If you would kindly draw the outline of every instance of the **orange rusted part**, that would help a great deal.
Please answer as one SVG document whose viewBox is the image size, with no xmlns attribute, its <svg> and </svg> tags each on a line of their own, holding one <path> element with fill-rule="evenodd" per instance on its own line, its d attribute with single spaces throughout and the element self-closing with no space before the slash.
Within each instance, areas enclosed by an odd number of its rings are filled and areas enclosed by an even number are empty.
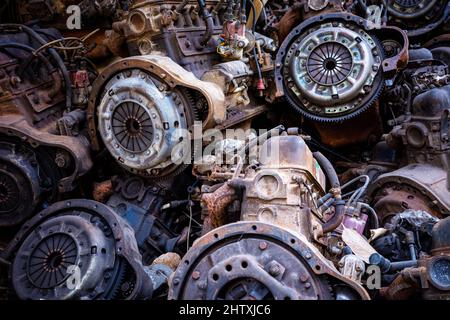
<svg viewBox="0 0 450 320">
<path fill-rule="evenodd" d="M 208 211 L 208 215 L 204 223 L 204 230 L 208 231 L 221 226 L 229 222 L 227 220 L 226 210 L 229 205 L 238 198 L 234 188 L 230 187 L 227 182 L 220 187 L 212 193 L 203 194 L 201 201 Z"/>
<path fill-rule="evenodd" d="M 312 123 L 319 135 L 322 143 L 328 146 L 335 148 L 344 147 L 350 145 L 372 143 L 370 142 L 378 141 L 382 134 L 382 129 L 380 120 L 378 101 L 375 105 L 366 112 L 357 117 L 347 120 L 345 124 L 339 123 L 322 123 L 316 122 Z"/>
<path fill-rule="evenodd" d="M 93 199 L 99 202 L 105 203 L 108 199 L 113 193 L 114 192 L 111 180 L 107 180 L 99 183 L 94 183 L 93 190 Z"/>
</svg>

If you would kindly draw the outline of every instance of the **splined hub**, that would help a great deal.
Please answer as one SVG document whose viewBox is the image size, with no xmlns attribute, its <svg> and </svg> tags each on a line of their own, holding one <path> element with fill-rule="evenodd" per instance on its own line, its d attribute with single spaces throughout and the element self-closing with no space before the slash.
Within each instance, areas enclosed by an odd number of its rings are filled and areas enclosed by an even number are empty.
<svg viewBox="0 0 450 320">
<path fill-rule="evenodd" d="M 150 119 L 150 115 L 143 106 L 134 102 L 122 102 L 115 110 L 112 117 L 112 126 L 114 134 L 122 147 L 131 152 L 141 152 L 146 150 L 150 147 L 153 137 L 153 126 Z"/>
<path fill-rule="evenodd" d="M 71 299 L 98 295 L 94 288 L 104 282 L 108 272 L 113 274 L 116 259 L 114 241 L 107 226 L 97 220 L 97 224 L 91 223 L 89 216 L 77 216 L 75 211 L 75 215 L 61 216 L 49 219 L 36 228 L 25 240 L 20 248 L 14 261 L 12 271 L 14 288 L 21 299 Z"/>
<path fill-rule="evenodd" d="M 185 147 L 188 140 L 188 129 L 193 123 L 192 107 L 185 90 L 170 87 L 164 82 L 148 72 L 137 68 L 130 68 L 119 71 L 110 78 L 105 84 L 101 101 L 98 107 L 98 128 L 101 136 L 106 146 L 114 158 L 127 169 L 133 173 L 149 177 L 160 178 L 170 175 L 179 169 L 186 156 Z"/>
<path fill-rule="evenodd" d="M 351 22 L 339 22 L 338 21 L 314 26 L 293 39 L 289 36 L 286 41 L 292 41 L 287 48 L 282 71 L 285 89 L 288 100 L 293 107 L 303 115 L 311 119 L 321 121 L 341 121 L 354 116 L 367 109 L 380 92 L 382 86 L 381 75 L 382 49 L 378 42 L 362 28 Z"/>
<path fill-rule="evenodd" d="M 14 289 L 18 297 L 25 300 L 58 300 L 79 299 L 83 300 L 138 299 L 147 299 L 152 296 L 153 288 L 152 275 L 142 263 L 142 257 L 137 246 L 135 232 L 131 226 L 110 207 L 95 201 L 83 199 L 75 199 L 56 203 L 43 210 L 24 225 L 5 250 L 7 256 L 12 260 L 11 278 Z"/>
<path fill-rule="evenodd" d="M 54 287 L 61 284 L 66 279 L 69 277 L 68 268 L 76 263 L 78 253 L 78 249 L 75 240 L 69 235 L 62 233 L 57 233 L 48 236 L 39 242 L 30 256 L 28 266 L 28 275 L 31 281 L 36 287 L 46 289 Z"/>
<path fill-rule="evenodd" d="M 342 44 L 335 42 L 327 42 L 320 45 L 313 49 L 307 60 L 307 68 L 309 76 L 316 82 L 322 85 L 337 85 L 343 81 L 348 77 L 353 66 L 352 63 L 352 57 L 350 51 Z"/>
</svg>

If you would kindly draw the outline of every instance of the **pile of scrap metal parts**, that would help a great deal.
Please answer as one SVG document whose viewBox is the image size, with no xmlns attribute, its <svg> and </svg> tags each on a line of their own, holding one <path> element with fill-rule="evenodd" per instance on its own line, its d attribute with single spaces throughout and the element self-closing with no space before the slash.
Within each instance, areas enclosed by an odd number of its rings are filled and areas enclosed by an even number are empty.
<svg viewBox="0 0 450 320">
<path fill-rule="evenodd" d="M 450 299 L 450 2 L 445 0 L 104 0 L 7 0 L 0 3 L 0 299 L 102 299 L 351 300 Z"/>
</svg>

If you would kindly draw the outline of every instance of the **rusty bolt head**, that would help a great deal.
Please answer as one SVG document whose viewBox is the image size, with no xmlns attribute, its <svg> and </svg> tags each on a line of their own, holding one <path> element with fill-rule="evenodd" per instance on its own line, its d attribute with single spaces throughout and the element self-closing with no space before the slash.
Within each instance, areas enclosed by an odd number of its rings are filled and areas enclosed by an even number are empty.
<svg viewBox="0 0 450 320">
<path fill-rule="evenodd" d="M 198 280 L 200 277 L 200 272 L 198 271 L 193 271 L 192 273 L 192 277 L 194 280 Z"/>
<path fill-rule="evenodd" d="M 262 240 L 259 244 L 259 246 L 260 250 L 264 250 L 267 249 L 268 245 L 267 242 L 263 241 Z"/>
<path fill-rule="evenodd" d="M 300 281 L 302 282 L 306 282 L 309 278 L 310 277 L 306 274 L 302 274 L 300 277 Z"/>
<path fill-rule="evenodd" d="M 280 267 L 276 264 L 272 264 L 269 268 L 269 274 L 275 277 L 276 276 L 278 276 L 281 272 L 281 271 Z"/>
</svg>

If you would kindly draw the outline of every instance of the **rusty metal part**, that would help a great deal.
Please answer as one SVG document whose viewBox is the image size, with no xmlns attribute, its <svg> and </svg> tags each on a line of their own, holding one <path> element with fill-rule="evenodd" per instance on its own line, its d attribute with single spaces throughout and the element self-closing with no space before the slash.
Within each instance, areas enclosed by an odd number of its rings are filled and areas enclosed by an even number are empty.
<svg viewBox="0 0 450 320">
<path fill-rule="evenodd" d="M 170 268 L 174 270 L 177 268 L 181 261 L 181 258 L 178 254 L 171 252 L 162 255 L 156 258 L 152 263 L 152 265 L 163 264 L 169 266 Z"/>
<path fill-rule="evenodd" d="M 399 184 L 393 184 L 390 186 L 386 186 L 377 192 L 372 203 L 375 210 L 376 211 L 382 225 L 390 221 L 390 219 L 398 213 L 408 209 L 427 212 L 437 217 L 441 217 L 442 215 L 441 211 L 433 203 L 431 199 L 418 190 L 407 185 Z"/>
<path fill-rule="evenodd" d="M 375 29 L 374 33 L 382 42 L 387 40 L 396 42 L 398 47 L 395 53 L 392 53 L 384 58 L 382 65 L 383 71 L 387 78 L 391 78 L 401 70 L 407 66 L 409 59 L 409 41 L 408 34 L 403 30 L 399 28 L 392 26 L 384 26 L 379 29 Z"/>
<path fill-rule="evenodd" d="M 192 248 L 188 252 L 172 277 L 169 286 L 169 299 L 230 299 L 234 300 L 245 299 L 263 299 L 267 298 L 296 300 L 301 299 L 333 299 L 333 290 L 336 284 L 346 286 L 349 290 L 353 299 L 369 299 L 367 292 L 358 284 L 344 277 L 320 254 L 318 250 L 302 237 L 273 225 L 257 222 L 239 222 L 215 229 L 196 241 Z"/>
<path fill-rule="evenodd" d="M 300 1 L 296 1 L 293 6 L 289 7 L 289 9 L 280 19 L 276 26 L 278 36 L 281 43 L 295 27 L 301 23 L 301 22 L 313 17 L 330 13 L 340 12 L 344 11 L 341 1 L 331 0 L 302 0 Z"/>
<path fill-rule="evenodd" d="M 388 287 L 385 287 L 380 290 L 380 295 L 384 298 L 388 300 L 406 300 L 411 299 L 412 296 L 416 294 L 420 286 L 415 277 L 420 274 L 423 269 L 417 269 L 409 268 L 403 270 L 389 285 Z"/>
<path fill-rule="evenodd" d="M 84 199 L 75 199 L 56 203 L 44 210 L 24 224 L 14 239 L 2 253 L 2 258 L 12 262 L 13 282 L 16 292 L 21 298 L 34 299 L 69 299 L 78 298 L 95 299 L 100 297 L 104 299 L 115 298 L 129 299 L 150 298 L 153 291 L 152 281 L 147 274 L 142 264 L 142 258 L 138 250 L 133 230 L 126 221 L 119 216 L 110 208 L 100 203 Z M 67 244 L 71 243 L 78 253 L 74 258 L 71 253 L 61 251 L 62 257 L 49 251 L 47 260 L 51 268 L 68 268 L 70 264 L 61 264 L 61 260 L 73 258 L 72 264 L 79 267 L 82 279 L 88 281 L 89 285 L 85 282 L 75 290 L 70 290 L 65 285 L 65 280 L 69 274 L 60 279 L 50 277 L 50 282 L 43 282 L 38 279 L 18 276 L 27 272 L 33 272 L 30 268 L 36 268 L 29 259 L 30 253 L 37 250 L 41 242 L 45 249 L 49 245 L 58 245 L 58 241 L 53 242 L 53 237 L 67 238 Z M 35 241 L 37 236 L 36 229 L 40 226 L 45 236 L 38 236 L 39 240 Z M 29 291 L 26 285 L 41 289 Z M 92 241 L 87 252 L 81 250 Z M 55 226 L 59 232 L 54 232 Z"/>
<path fill-rule="evenodd" d="M 450 218 L 447 217 L 434 225 L 432 232 L 433 245 L 430 256 L 426 255 L 420 258 L 417 263 L 417 267 L 403 269 L 389 286 L 381 291 L 382 296 L 390 300 L 404 300 L 409 299 L 414 296 L 421 295 L 423 299 L 434 300 L 450 300 L 450 283 L 449 278 L 450 258 L 450 245 L 449 234 Z"/>
<path fill-rule="evenodd" d="M 126 38 L 130 54 L 137 55 L 158 54 L 167 56 L 176 61 L 185 69 L 192 72 L 199 78 L 216 63 L 220 62 L 220 57 L 217 53 L 217 45 L 215 39 L 221 34 L 224 23 L 223 14 L 225 9 L 219 5 L 217 12 L 212 12 L 220 0 L 205 0 L 206 8 L 211 14 L 211 18 L 205 20 L 196 0 L 191 0 L 179 9 L 180 1 L 159 1 L 141 1 L 133 3 L 127 15 L 124 19 L 113 24 L 114 30 Z M 211 35 L 213 39 L 204 38 L 207 33 Z"/>
<path fill-rule="evenodd" d="M 331 147 L 336 148 L 360 144 L 366 144 L 370 145 L 382 136 L 382 124 L 380 119 L 379 106 L 378 100 L 376 101 L 373 106 L 366 112 L 355 118 L 350 119 L 346 121 L 346 125 L 344 126 L 340 123 L 329 123 L 313 122 L 312 124 L 319 136 L 322 143 Z"/>
<path fill-rule="evenodd" d="M 241 210 L 241 221 L 257 221 L 274 224 L 304 236 L 308 239 L 312 239 L 314 225 L 311 210 L 318 213 L 314 202 L 324 194 L 325 186 L 325 175 L 303 139 L 295 134 L 277 136 L 270 138 L 261 146 L 259 158 L 260 166 L 255 170 L 248 170 L 240 184 L 245 189 Z"/>
<path fill-rule="evenodd" d="M 0 55 L 0 133 L 2 140 L 2 162 L 2 167 L 10 172 L 2 176 L 3 183 L 2 210 L 3 214 L 1 225 L 13 225 L 21 223 L 33 213 L 34 209 L 48 201 L 55 201 L 57 194 L 72 191 L 76 186 L 75 181 L 91 169 L 92 164 L 88 139 L 82 133 L 85 120 L 85 111 L 78 109 L 66 112 L 67 103 L 62 82 L 62 77 L 56 68 L 52 65 L 50 57 L 43 53 L 35 55 L 31 54 L 33 42 L 21 32 L 14 33 L 16 29 L 22 30 L 20 26 L 4 26 L 2 34 L 2 51 Z M 30 34 L 36 31 L 29 29 Z M 14 172 L 14 177 L 9 176 Z"/>
<path fill-rule="evenodd" d="M 339 13 L 330 13 L 313 17 L 305 21 L 292 30 L 281 46 L 277 55 L 275 72 L 276 92 L 277 97 L 286 96 L 292 107 L 303 115 L 316 121 L 335 121 L 350 118 L 364 111 L 369 107 L 380 92 L 382 85 L 380 68 L 382 63 L 381 46 L 367 33 L 371 28 L 366 21 L 356 16 Z M 324 55 L 323 60 L 313 47 L 320 51 L 320 46 L 326 46 L 347 52 L 340 42 L 355 41 L 356 37 L 359 43 L 355 50 L 359 52 L 345 60 L 339 60 Z M 337 39 L 326 37 L 327 32 L 337 28 L 339 24 L 344 33 Z M 355 75 L 353 84 L 357 78 L 359 89 L 352 85 L 337 85 L 342 81 L 348 79 L 352 70 L 351 76 Z M 312 31 L 320 35 L 319 42 L 306 41 L 311 37 L 308 32 Z M 354 67 L 353 59 L 365 58 L 363 67 Z M 315 67 L 313 75 L 307 65 L 320 61 L 324 62 Z M 363 32 L 363 38 L 354 34 L 355 27 Z M 302 76 L 302 69 L 308 69 L 309 77 Z M 335 68 L 345 68 L 347 73 L 339 71 Z M 339 78 L 333 79 L 333 74 L 340 74 Z M 328 108 L 322 108 L 326 100 Z M 326 84 L 319 84 L 328 79 Z M 308 88 L 315 83 L 314 88 Z M 339 40 L 339 44 L 332 45 Z M 326 74 L 332 76 L 327 78 Z M 349 67 L 345 66 L 350 63 Z"/>
<path fill-rule="evenodd" d="M 403 29 L 407 30 L 409 37 L 413 38 L 423 36 L 434 31 L 447 21 L 450 13 L 450 4 L 445 0 L 416 0 L 412 3 L 405 1 L 394 0 L 396 1 L 387 1 L 387 5 L 389 24 L 395 25 Z"/>
<path fill-rule="evenodd" d="M 39 146 L 64 150 L 69 154 L 73 162 L 73 171 L 67 176 L 62 178 L 58 183 L 58 189 L 61 193 L 73 190 L 75 181 L 78 177 L 84 174 L 92 167 L 92 163 L 88 143 L 84 137 L 80 137 L 62 136 L 50 133 L 32 126 L 23 116 L 14 114 L 1 117 L 0 133 L 12 137 L 18 137 L 28 144 L 35 148 Z"/>
<path fill-rule="evenodd" d="M 206 193 L 202 194 L 201 199 L 202 204 L 207 210 L 207 215 L 204 220 L 203 233 L 206 233 L 229 222 L 226 209 L 233 201 L 237 199 L 237 194 L 235 189 L 227 182 L 211 193 Z"/>
<path fill-rule="evenodd" d="M 423 44 L 423 47 L 430 49 L 436 48 L 439 47 L 448 47 L 450 43 L 450 33 L 446 33 L 446 34 L 439 35 L 428 41 Z"/>
<path fill-rule="evenodd" d="M 192 74 L 181 67 L 171 59 L 163 56 L 150 55 L 148 56 L 140 56 L 123 59 L 114 63 L 102 72 L 96 81 L 94 82 L 88 106 L 88 120 L 93 148 L 98 150 L 100 146 L 99 140 L 97 136 L 97 125 L 98 118 L 97 111 L 106 82 L 110 80 L 115 74 L 131 69 L 141 70 L 149 73 L 160 81 L 168 91 L 179 88 L 185 88 L 200 92 L 206 99 L 208 107 L 207 117 L 204 122 L 204 128 L 208 128 L 224 121 L 226 116 L 225 106 L 224 108 L 225 98 L 222 89 L 212 83 L 201 81 Z"/>
<path fill-rule="evenodd" d="M 365 272 L 365 266 L 364 261 L 357 256 L 352 254 L 348 254 L 350 255 L 345 255 L 338 263 L 340 271 L 344 276 L 354 281 L 361 283 L 361 280 L 362 276 Z"/>
<path fill-rule="evenodd" d="M 111 180 L 107 180 L 102 182 L 93 184 L 93 199 L 104 204 L 113 193 L 113 187 L 112 182 Z"/>
<path fill-rule="evenodd" d="M 295 110 L 300 111 L 302 115 L 307 116 L 315 121 L 319 120 L 324 121 L 333 121 L 340 118 L 336 115 L 330 113 L 329 118 L 315 114 L 319 110 L 304 110 L 303 104 L 311 105 L 307 97 L 297 92 L 298 96 L 297 100 L 290 98 L 289 93 L 292 89 L 297 87 L 291 83 L 286 83 L 287 78 L 286 74 L 295 73 L 289 69 L 289 56 L 295 57 L 295 53 L 299 44 L 295 41 L 309 30 L 322 26 L 339 22 L 350 28 L 349 32 L 356 27 L 364 30 L 372 41 L 377 43 L 375 47 L 378 51 L 377 59 L 381 58 L 381 45 L 375 39 L 382 41 L 388 39 L 393 39 L 399 42 L 402 47 L 398 54 L 379 62 L 379 67 L 375 73 L 379 79 L 372 85 L 370 92 L 366 92 L 369 99 L 365 102 L 361 101 L 357 103 L 361 108 L 353 112 L 343 116 L 343 120 L 359 114 L 370 106 L 378 96 L 382 87 L 381 74 L 390 79 L 394 76 L 398 70 L 406 65 L 408 56 L 408 41 L 406 33 L 395 27 L 383 27 L 375 30 L 374 25 L 365 20 L 351 14 L 335 13 L 329 13 L 312 17 L 298 25 L 286 38 L 280 48 L 276 60 L 275 80 L 276 88 L 274 96 L 279 97 L 286 96 L 293 106 Z M 342 107 L 339 112 L 345 114 L 345 110 Z M 346 101 L 338 99 L 334 102 Z M 308 92 L 304 90 L 302 92 Z"/>
<path fill-rule="evenodd" d="M 448 103 L 450 95 L 450 84 L 439 88 L 430 89 L 414 98 L 411 108 L 409 117 L 400 125 L 395 126 L 391 132 L 386 136 L 386 142 L 398 152 L 402 152 L 405 165 L 399 169 L 379 176 L 368 188 L 368 195 L 377 202 L 374 207 L 379 209 L 382 219 L 391 214 L 403 211 L 394 212 L 390 210 L 397 210 L 399 206 L 408 206 L 415 210 L 425 210 L 439 217 L 447 216 L 450 212 L 449 192 L 448 153 L 450 149 L 448 138 L 449 122 Z M 390 191 L 394 187 L 395 194 Z"/>
</svg>

